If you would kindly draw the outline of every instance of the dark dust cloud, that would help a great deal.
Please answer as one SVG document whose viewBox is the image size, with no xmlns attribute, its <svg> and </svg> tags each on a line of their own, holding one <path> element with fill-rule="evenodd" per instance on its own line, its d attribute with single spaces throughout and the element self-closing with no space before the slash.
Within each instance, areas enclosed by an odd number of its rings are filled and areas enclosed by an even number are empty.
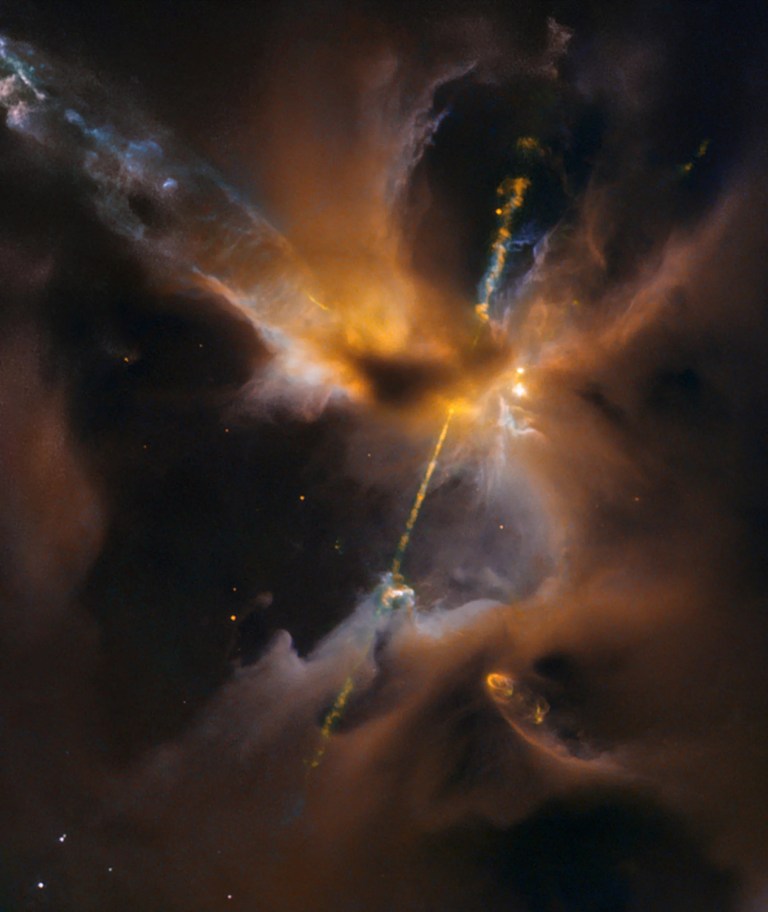
<svg viewBox="0 0 768 912">
<path fill-rule="evenodd" d="M 0 20 L 0 910 L 52 912 L 760 912 L 768 903 L 768 374 L 767 15 L 761 3 L 236 3 L 114 0 L 108 3 L 3 3 Z"/>
</svg>

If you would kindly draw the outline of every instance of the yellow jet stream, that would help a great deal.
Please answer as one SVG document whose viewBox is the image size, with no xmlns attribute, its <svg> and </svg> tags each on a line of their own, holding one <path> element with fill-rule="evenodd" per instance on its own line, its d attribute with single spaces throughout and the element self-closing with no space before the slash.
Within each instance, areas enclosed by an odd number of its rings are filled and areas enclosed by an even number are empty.
<svg viewBox="0 0 768 912">
<path fill-rule="evenodd" d="M 397 581 L 401 579 L 400 571 L 404 555 L 410 541 L 411 534 L 416 523 L 430 483 L 438 462 L 455 411 L 454 406 L 450 406 L 409 515 L 403 534 L 400 539 L 391 568 L 391 575 Z M 354 688 L 354 670 L 346 679 L 333 704 L 326 714 L 320 732 L 321 742 L 313 758 L 309 764 L 310 769 L 316 769 L 322 761 L 336 725 L 341 718 Z"/>
<path fill-rule="evenodd" d="M 440 456 L 455 410 L 452 404 L 448 410 L 447 415 L 440 432 L 430 461 L 427 467 L 421 484 L 414 501 L 403 533 L 399 541 L 391 569 L 392 575 L 396 580 L 400 578 L 400 573 L 403 559 L 409 543 L 413 529 L 417 520 L 429 486 Z"/>
<path fill-rule="evenodd" d="M 506 245 L 511 236 L 511 229 L 515 214 L 524 204 L 531 181 L 524 177 L 506 178 L 497 189 L 497 193 L 503 200 L 501 207 L 496 210 L 500 223 L 491 251 L 491 267 L 484 283 L 484 293 L 482 301 L 476 305 L 475 311 L 482 322 L 478 329 L 473 345 L 477 343 L 483 323 L 489 322 L 489 307 L 491 294 L 495 291 L 504 269 L 507 255 Z M 444 421 L 397 547 L 390 572 L 395 584 L 402 581 L 402 563 L 445 442 L 455 411 L 455 405 L 450 405 Z M 321 729 L 321 742 L 313 758 L 308 765 L 310 769 L 316 769 L 321 763 L 336 725 L 341 718 L 355 686 L 354 676 L 359 664 L 347 677 L 333 704 L 326 714 Z"/>
</svg>

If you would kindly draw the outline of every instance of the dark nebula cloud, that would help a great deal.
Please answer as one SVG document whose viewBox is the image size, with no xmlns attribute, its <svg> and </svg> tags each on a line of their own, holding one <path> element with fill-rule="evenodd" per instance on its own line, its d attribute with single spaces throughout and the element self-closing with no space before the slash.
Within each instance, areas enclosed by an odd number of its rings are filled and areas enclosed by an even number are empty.
<svg viewBox="0 0 768 912">
<path fill-rule="evenodd" d="M 4 4 L 0 17 L 0 909 L 60 912 L 481 912 L 759 912 L 768 900 L 767 380 L 766 12 L 759 3 L 315 3 L 113 2 Z"/>
</svg>

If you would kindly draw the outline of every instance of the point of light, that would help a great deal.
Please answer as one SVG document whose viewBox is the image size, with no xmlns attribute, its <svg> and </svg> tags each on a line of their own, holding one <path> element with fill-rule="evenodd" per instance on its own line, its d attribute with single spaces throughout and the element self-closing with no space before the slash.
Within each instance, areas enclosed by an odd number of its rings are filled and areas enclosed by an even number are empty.
<svg viewBox="0 0 768 912">
<path fill-rule="evenodd" d="M 521 382 L 517 382 L 513 387 L 512 391 L 514 395 L 518 398 L 523 398 L 527 396 L 528 392 L 526 386 Z"/>
</svg>

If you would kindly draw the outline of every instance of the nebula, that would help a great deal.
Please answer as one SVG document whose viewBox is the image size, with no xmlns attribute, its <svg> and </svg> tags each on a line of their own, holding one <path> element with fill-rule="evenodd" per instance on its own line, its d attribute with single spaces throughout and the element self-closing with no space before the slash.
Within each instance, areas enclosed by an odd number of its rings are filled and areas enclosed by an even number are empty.
<svg viewBox="0 0 768 912">
<path fill-rule="evenodd" d="M 0 833 L 0 909 L 66 912 L 510 912 L 759 912 L 768 898 L 768 639 L 764 555 L 768 539 L 766 110 L 768 15 L 759 4 L 681 3 L 327 3 L 219 4 L 211 0 L 56 4 L 8 3 L 0 13 L 0 428 Z"/>
</svg>

